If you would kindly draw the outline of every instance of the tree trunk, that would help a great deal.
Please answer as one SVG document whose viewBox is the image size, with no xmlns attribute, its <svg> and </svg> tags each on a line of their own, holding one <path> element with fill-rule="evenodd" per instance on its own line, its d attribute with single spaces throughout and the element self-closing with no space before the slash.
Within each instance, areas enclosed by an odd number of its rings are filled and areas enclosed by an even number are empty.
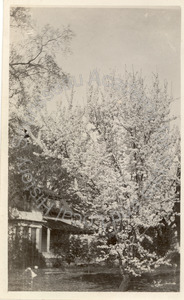
<svg viewBox="0 0 184 300">
<path fill-rule="evenodd" d="M 119 287 L 119 290 L 122 291 L 128 291 L 130 280 L 130 276 L 126 274 L 127 275 L 123 275 L 123 279 Z"/>
<path fill-rule="evenodd" d="M 121 255 L 118 251 L 118 255 L 119 263 L 120 273 L 122 277 L 122 281 L 119 287 L 119 290 L 122 291 L 128 291 L 130 280 L 130 275 L 125 273 L 124 268 L 126 267 L 122 265 L 122 260 Z"/>
</svg>

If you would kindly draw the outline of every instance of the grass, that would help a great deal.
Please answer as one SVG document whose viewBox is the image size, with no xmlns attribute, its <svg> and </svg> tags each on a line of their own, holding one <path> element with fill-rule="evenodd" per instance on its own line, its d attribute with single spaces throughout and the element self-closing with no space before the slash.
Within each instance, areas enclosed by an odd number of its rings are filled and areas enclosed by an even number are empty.
<svg viewBox="0 0 184 300">
<path fill-rule="evenodd" d="M 38 270 L 38 276 L 34 278 L 33 284 L 32 288 L 24 285 L 23 270 L 17 270 L 9 274 L 9 291 L 21 291 L 25 290 L 42 291 L 107 291 L 111 291 L 118 292 L 121 279 L 118 268 L 112 268 L 105 266 L 90 266 L 90 273 L 88 273 L 88 266 L 70 266 L 65 268 L 55 269 L 42 269 Z M 162 267 L 152 273 L 145 274 L 140 278 L 133 278 L 130 282 L 129 291 L 134 292 L 179 292 L 179 270 L 175 271 L 168 267 Z"/>
</svg>

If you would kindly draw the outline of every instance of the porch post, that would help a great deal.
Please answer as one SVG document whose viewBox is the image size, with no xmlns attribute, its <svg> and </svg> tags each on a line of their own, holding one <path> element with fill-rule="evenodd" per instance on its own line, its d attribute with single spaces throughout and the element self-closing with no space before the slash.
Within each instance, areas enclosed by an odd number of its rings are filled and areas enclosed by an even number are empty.
<svg viewBox="0 0 184 300">
<path fill-rule="evenodd" d="M 36 228 L 36 248 L 39 250 L 41 250 L 40 245 L 41 244 L 40 237 L 40 228 Z"/>
<path fill-rule="evenodd" d="M 40 236 L 40 242 L 39 247 L 41 253 L 42 251 L 42 227 L 41 227 L 39 232 Z"/>
<path fill-rule="evenodd" d="M 50 250 L 50 228 L 47 228 L 47 252 L 51 251 Z"/>
<path fill-rule="evenodd" d="M 31 239 L 31 227 L 28 227 L 28 237 L 30 241 Z"/>
</svg>

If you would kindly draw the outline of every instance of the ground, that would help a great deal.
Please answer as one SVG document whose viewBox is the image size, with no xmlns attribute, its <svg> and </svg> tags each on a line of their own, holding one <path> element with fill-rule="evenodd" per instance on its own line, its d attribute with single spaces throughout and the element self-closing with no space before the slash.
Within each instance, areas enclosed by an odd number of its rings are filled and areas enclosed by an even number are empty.
<svg viewBox="0 0 184 300">
<path fill-rule="evenodd" d="M 17 291 L 28 290 L 32 289 L 34 291 L 102 291 L 106 292 L 115 291 L 113 292 L 119 291 L 119 287 L 121 282 L 121 279 L 117 268 L 114 268 L 90 266 L 90 270 L 84 266 L 74 266 L 57 269 L 40 269 L 38 272 L 38 276 L 34 278 L 32 288 L 27 287 L 24 285 L 23 276 L 22 277 L 23 271 L 21 270 L 17 270 L 9 273 L 9 291 Z M 127 291 L 158 292 L 179 292 L 179 270 L 175 271 L 170 269 L 171 268 L 161 268 L 152 274 L 146 274 L 140 278 L 133 278 L 130 283 L 129 290 Z"/>
</svg>

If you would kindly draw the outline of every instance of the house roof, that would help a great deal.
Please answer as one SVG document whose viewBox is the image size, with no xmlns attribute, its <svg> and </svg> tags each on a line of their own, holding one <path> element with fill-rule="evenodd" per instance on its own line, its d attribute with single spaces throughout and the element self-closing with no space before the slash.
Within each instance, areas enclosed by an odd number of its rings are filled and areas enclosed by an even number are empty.
<svg viewBox="0 0 184 300">
<path fill-rule="evenodd" d="M 12 220 L 16 219 L 17 220 L 24 220 L 31 221 L 42 222 L 43 220 L 42 213 L 39 211 L 22 211 L 15 208 L 14 208 L 12 209 L 11 210 L 9 215 L 9 219 Z"/>
<path fill-rule="evenodd" d="M 47 221 L 47 225 L 50 229 L 55 230 L 62 230 L 60 231 L 65 232 L 77 234 L 91 234 L 92 232 L 92 230 L 87 229 L 78 227 L 73 225 L 71 222 L 71 220 L 60 220 L 55 218 L 45 217 L 43 218 Z"/>
</svg>

